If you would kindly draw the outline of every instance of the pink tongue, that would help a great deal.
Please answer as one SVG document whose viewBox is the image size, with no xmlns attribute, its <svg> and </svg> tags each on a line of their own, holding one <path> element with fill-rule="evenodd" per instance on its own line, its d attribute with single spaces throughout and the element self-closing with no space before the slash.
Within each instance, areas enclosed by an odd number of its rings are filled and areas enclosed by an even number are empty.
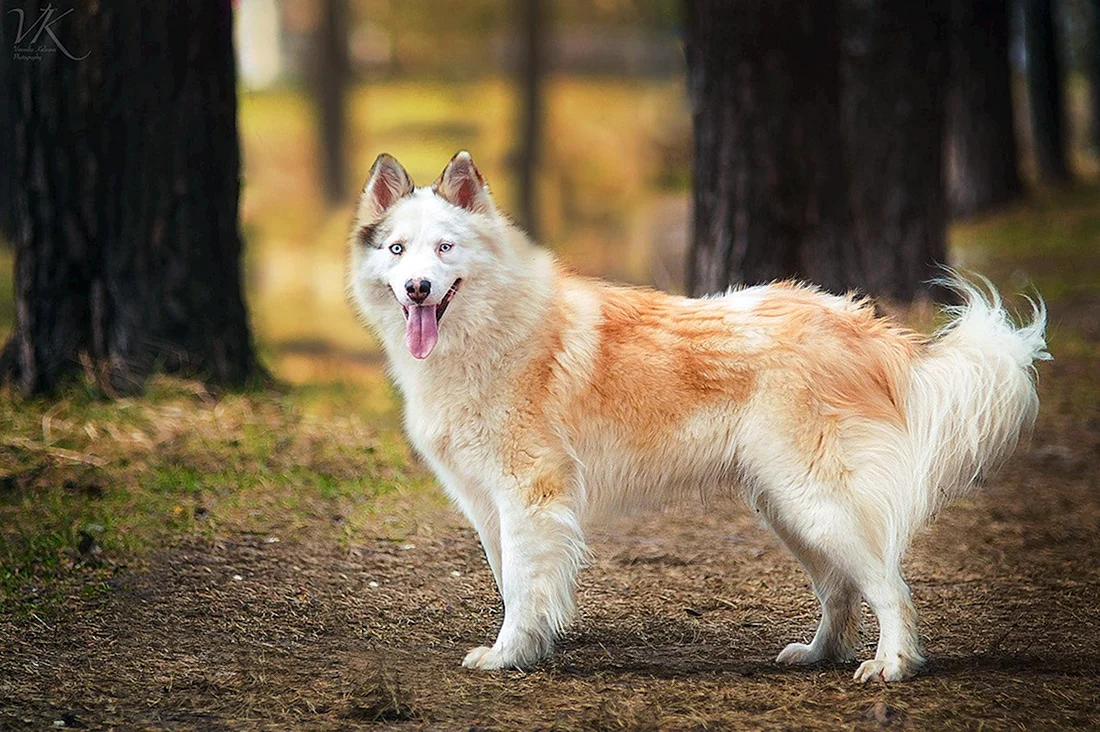
<svg viewBox="0 0 1100 732">
<path fill-rule="evenodd" d="M 436 345 L 438 338 L 438 331 L 436 315 L 437 305 L 429 305 L 425 306 L 410 306 L 405 341 L 407 346 L 414 357 L 418 359 L 423 359 L 427 357 Z"/>
</svg>

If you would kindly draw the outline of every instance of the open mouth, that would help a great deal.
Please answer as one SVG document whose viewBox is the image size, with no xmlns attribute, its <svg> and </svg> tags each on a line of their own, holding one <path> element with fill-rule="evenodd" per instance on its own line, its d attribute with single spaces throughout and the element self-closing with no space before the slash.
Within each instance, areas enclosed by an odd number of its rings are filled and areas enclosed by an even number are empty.
<svg viewBox="0 0 1100 732">
<path fill-rule="evenodd" d="M 449 304 L 457 292 L 462 282 L 462 278 L 458 278 L 453 284 L 439 304 L 435 308 L 435 314 L 436 324 L 440 321 Z M 402 306 L 406 320 L 409 320 L 410 311 L 410 307 L 416 308 L 423 307 L 434 307 L 432 306 L 407 306 L 399 302 Z"/>
<path fill-rule="evenodd" d="M 425 305 L 402 305 L 406 320 L 405 343 L 412 355 L 418 359 L 425 359 L 434 348 L 438 340 L 438 324 L 458 290 L 462 280 L 457 278 L 446 294 L 438 304 Z"/>
</svg>

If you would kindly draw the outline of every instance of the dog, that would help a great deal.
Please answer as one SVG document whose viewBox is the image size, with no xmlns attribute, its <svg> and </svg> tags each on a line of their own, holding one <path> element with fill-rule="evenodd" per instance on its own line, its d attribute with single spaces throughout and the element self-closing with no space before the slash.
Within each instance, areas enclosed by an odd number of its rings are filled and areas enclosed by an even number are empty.
<svg viewBox="0 0 1100 732">
<path fill-rule="evenodd" d="M 811 642 L 786 645 L 776 660 L 783 664 L 854 661 L 863 600 L 876 615 L 880 631 L 877 652 L 855 670 L 855 680 L 892 682 L 912 676 L 924 664 L 911 596 L 900 565 L 911 536 L 948 501 L 975 485 L 1009 455 L 1039 410 L 1033 361 L 1046 358 L 1046 307 L 1038 298 L 1029 324 L 1016 326 L 988 280 L 981 287 L 949 271 L 945 280 L 962 303 L 946 308 L 950 323 L 928 338 L 876 314 L 868 301 L 788 281 L 743 288 L 697 300 L 573 275 L 500 212 L 468 152 L 456 153 L 431 187 L 417 187 L 393 156 L 379 155 L 359 200 L 350 238 L 349 296 L 386 351 L 390 372 L 404 397 L 407 435 L 478 534 L 506 611 L 494 644 L 469 650 L 462 665 L 474 669 L 529 668 L 548 655 L 573 615 L 576 576 L 586 560 L 585 524 L 595 517 L 657 502 L 740 490 L 808 572 L 823 615 Z"/>
</svg>

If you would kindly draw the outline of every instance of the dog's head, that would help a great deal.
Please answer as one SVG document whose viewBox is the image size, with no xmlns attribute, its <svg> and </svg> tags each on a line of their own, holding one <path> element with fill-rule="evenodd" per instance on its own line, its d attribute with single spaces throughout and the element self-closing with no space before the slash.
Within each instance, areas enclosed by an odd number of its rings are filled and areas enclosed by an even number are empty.
<svg viewBox="0 0 1100 732">
<path fill-rule="evenodd" d="M 503 283 L 500 248 L 503 219 L 498 215 L 484 180 L 467 151 L 463 151 L 455 155 L 432 186 L 417 189 L 406 171 L 396 159 L 384 153 L 376 159 L 361 197 L 352 231 L 349 283 L 354 300 L 365 317 L 388 337 L 402 331 L 405 348 L 417 359 L 426 359 L 439 343 L 460 340 L 474 325 L 469 301 L 483 306 L 495 300 Z"/>
</svg>

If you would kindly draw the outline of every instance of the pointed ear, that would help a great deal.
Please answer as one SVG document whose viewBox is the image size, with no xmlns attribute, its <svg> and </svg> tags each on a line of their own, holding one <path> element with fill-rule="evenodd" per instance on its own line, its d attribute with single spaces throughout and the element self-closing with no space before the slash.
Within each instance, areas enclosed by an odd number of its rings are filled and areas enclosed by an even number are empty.
<svg viewBox="0 0 1100 732">
<path fill-rule="evenodd" d="M 386 210 L 400 199 L 413 193 L 414 189 L 413 182 L 404 168 L 394 157 L 384 153 L 377 158 L 372 167 L 368 181 L 361 195 L 357 211 L 357 223 L 361 226 L 376 222 Z"/>
<path fill-rule="evenodd" d="M 467 151 L 463 150 L 455 154 L 432 187 L 436 194 L 456 206 L 474 212 L 484 213 L 491 210 L 492 205 L 487 184 Z"/>
</svg>

